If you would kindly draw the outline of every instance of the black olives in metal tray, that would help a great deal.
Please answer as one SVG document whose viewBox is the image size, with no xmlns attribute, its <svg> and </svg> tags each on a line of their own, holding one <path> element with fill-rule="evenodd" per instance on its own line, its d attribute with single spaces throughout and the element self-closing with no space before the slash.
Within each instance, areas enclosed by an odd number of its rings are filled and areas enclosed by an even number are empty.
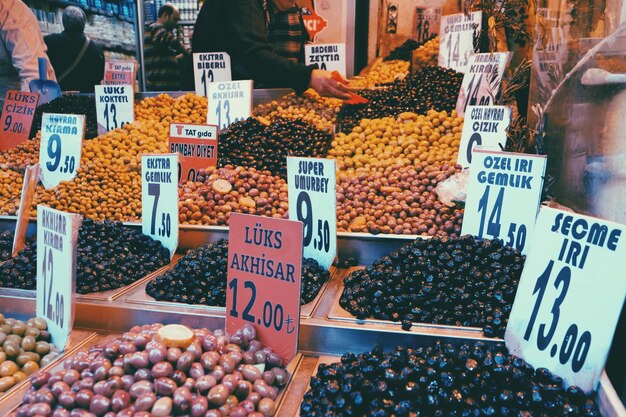
<svg viewBox="0 0 626 417">
<path fill-rule="evenodd" d="M 601 415 L 596 403 L 575 385 L 564 390 L 561 379 L 545 368 L 535 369 L 520 358 L 509 354 L 505 346 L 501 344 L 485 345 L 477 342 L 456 347 L 436 341 L 433 346 L 414 348 L 397 347 L 392 353 L 383 352 L 380 348 L 361 354 L 346 353 L 339 362 L 328 365 L 320 364 L 317 373 L 310 381 L 310 389 L 305 395 L 300 407 L 300 417 L 335 416 L 399 417 L 418 416 L 430 417 L 445 416 L 473 417 L 488 416 L 535 417 L 560 417 L 565 416 L 596 417 Z"/>
<path fill-rule="evenodd" d="M 372 90 L 359 90 L 358 93 L 369 100 L 368 104 L 360 105 L 344 105 L 341 110 L 339 116 L 341 127 L 341 131 L 347 134 L 365 118 L 372 119 L 387 117 L 394 117 L 403 112 L 412 112 L 420 114 L 424 114 L 431 109 L 450 112 L 455 109 L 457 100 L 463 77 L 462 73 L 436 66 L 428 66 L 421 71 L 408 77 L 404 81 L 391 84 L 382 89 Z"/>
<path fill-rule="evenodd" d="M 159 242 L 142 233 L 139 229 L 125 227 L 119 222 L 107 221 L 99 222 L 85 218 L 80 228 L 77 247 L 76 290 L 80 294 L 111 290 L 128 285 L 169 263 L 170 257 L 169 251 Z M 32 290 L 36 288 L 36 242 L 30 242 L 17 256 L 0 265 L 0 287 L 6 287 Z"/>
<path fill-rule="evenodd" d="M 341 306 L 359 319 L 371 318 L 401 322 L 403 330 L 409 330 L 414 322 L 456 326 L 481 327 L 487 337 L 503 337 L 525 260 L 525 256 L 515 249 L 503 245 L 502 240 L 486 240 L 466 235 L 459 238 L 446 237 L 427 239 L 419 239 L 378 260 L 371 266 L 355 271 L 344 279 L 344 289 L 339 302 Z"/>
<path fill-rule="evenodd" d="M 228 262 L 228 241 L 224 239 L 213 243 L 206 244 L 196 249 L 188 251 L 186 255 L 178 261 L 175 267 L 163 274 L 158 276 L 147 284 L 146 293 L 159 301 L 165 301 L 221 307 L 225 306 Z M 314 259 L 306 258 L 302 260 L 302 274 L 301 305 L 309 303 L 316 297 L 324 283 L 329 279 L 330 273 L 322 267 Z"/>
<path fill-rule="evenodd" d="M 267 126 L 253 118 L 234 123 L 219 134 L 219 154 L 218 167 L 230 165 L 269 171 L 274 175 L 279 175 L 284 178 L 286 177 L 286 156 L 325 157 L 332 139 L 332 134 L 318 129 L 314 126 L 304 121 L 297 119 L 289 119 L 277 117 Z"/>
</svg>

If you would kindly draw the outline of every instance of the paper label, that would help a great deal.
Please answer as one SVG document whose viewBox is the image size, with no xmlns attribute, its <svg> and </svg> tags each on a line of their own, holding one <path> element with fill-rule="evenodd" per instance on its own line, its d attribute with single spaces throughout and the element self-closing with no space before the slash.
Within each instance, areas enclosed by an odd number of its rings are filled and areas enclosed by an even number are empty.
<svg viewBox="0 0 626 417">
<path fill-rule="evenodd" d="M 474 37 L 479 35 L 481 31 L 482 11 L 472 12 L 468 15 L 461 13 L 446 15 L 442 17 L 439 35 L 440 39 L 439 66 L 453 69 L 460 72 L 465 72 L 465 68 L 468 63 L 470 55 L 474 53 Z"/>
<path fill-rule="evenodd" d="M 317 64 L 321 70 L 333 71 L 337 71 L 341 74 L 346 74 L 346 60 L 345 43 L 337 43 L 333 44 L 309 44 L 305 45 L 305 61 L 306 65 L 310 65 Z"/>
<path fill-rule="evenodd" d="M 231 124 L 241 120 L 244 120 L 252 115 L 252 98 L 253 80 L 239 80 L 241 81 L 220 82 L 210 83 L 208 88 L 209 92 L 208 99 L 208 124 L 217 125 L 220 131 Z"/>
<path fill-rule="evenodd" d="M 189 181 L 195 182 L 199 171 L 208 167 L 217 165 L 218 134 L 216 125 L 203 125 L 170 123 L 169 146 L 170 153 L 179 153 L 179 183 L 183 184 Z"/>
<path fill-rule="evenodd" d="M 135 77 L 135 61 L 105 61 L 105 67 L 103 85 L 134 85 Z"/>
<path fill-rule="evenodd" d="M 232 81 L 230 55 L 225 52 L 216 52 L 214 53 L 193 53 L 193 60 L 194 75 L 195 87 L 195 91 L 197 95 L 204 96 L 208 96 L 208 85 L 213 82 Z"/>
<path fill-rule="evenodd" d="M 39 162 L 41 170 L 41 180 L 45 188 L 50 188 L 56 186 L 62 181 L 68 181 L 75 177 L 81 161 L 82 142 L 84 138 L 85 124 L 85 115 L 60 114 L 44 113 L 42 117 L 42 124 L 40 148 Z"/>
<path fill-rule="evenodd" d="M 95 85 L 95 91 L 96 109 L 99 135 L 103 134 L 109 131 L 121 128 L 126 124 L 134 122 L 134 98 L 133 87 L 129 85 L 109 86 Z"/>
<path fill-rule="evenodd" d="M 503 106 L 468 106 L 466 110 L 465 119 L 462 132 L 457 161 L 463 168 L 469 167 L 472 161 L 472 152 L 475 147 L 479 146 L 483 149 L 496 151 L 503 150 L 506 145 L 507 136 L 506 132 L 511 120 L 511 107 Z"/>
<path fill-rule="evenodd" d="M 39 97 L 38 93 L 25 92 L 16 90 L 8 90 L 6 94 L 3 109 L 0 118 L 0 150 L 5 150 L 13 148 L 28 139 Z"/>
</svg>

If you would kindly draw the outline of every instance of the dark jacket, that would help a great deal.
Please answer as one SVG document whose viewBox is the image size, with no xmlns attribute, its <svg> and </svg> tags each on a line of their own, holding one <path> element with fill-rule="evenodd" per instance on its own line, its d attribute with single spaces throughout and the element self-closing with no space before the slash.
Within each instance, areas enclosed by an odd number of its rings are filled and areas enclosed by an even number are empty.
<svg viewBox="0 0 626 417">
<path fill-rule="evenodd" d="M 259 0 L 206 0 L 199 13 L 195 24 L 192 41 L 192 52 L 227 52 L 231 58 L 232 74 L 233 80 L 242 79 L 255 79 L 255 85 L 261 84 L 267 87 L 291 87 L 299 93 L 308 88 L 311 73 L 315 66 L 306 66 L 289 60 L 280 56 L 272 49 L 267 36 L 266 19 Z"/>
<path fill-rule="evenodd" d="M 63 91 L 79 91 L 83 93 L 94 93 L 94 85 L 100 84 L 104 76 L 104 69 L 105 61 L 103 52 L 100 46 L 95 43 L 92 38 L 84 55 L 76 67 L 62 81 L 58 81 Z M 53 34 L 43 37 L 48 49 L 48 56 L 58 78 L 74 61 L 82 48 L 85 41 L 85 34 L 77 34 L 64 32 L 57 34 Z"/>
</svg>

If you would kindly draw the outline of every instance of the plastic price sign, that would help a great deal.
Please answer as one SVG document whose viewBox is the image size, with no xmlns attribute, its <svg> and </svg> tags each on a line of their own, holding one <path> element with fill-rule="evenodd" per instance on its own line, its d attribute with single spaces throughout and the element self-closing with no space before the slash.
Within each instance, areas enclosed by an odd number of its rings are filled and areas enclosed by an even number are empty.
<svg viewBox="0 0 626 417">
<path fill-rule="evenodd" d="M 96 110 L 98 127 L 98 134 L 102 134 L 114 129 L 122 128 L 125 124 L 134 122 L 134 94 L 132 85 L 108 86 L 101 86 L 95 85 Z"/>
<path fill-rule="evenodd" d="M 43 113 L 42 118 L 42 124 L 39 161 L 41 172 L 41 180 L 45 188 L 50 188 L 56 186 L 62 181 L 67 181 L 74 178 L 80 165 L 85 126 L 85 115 Z"/>
<path fill-rule="evenodd" d="M 142 159 L 142 232 L 156 240 L 160 241 L 170 252 L 170 258 L 175 252 L 178 244 L 179 226 L 178 197 L 178 154 L 144 155 Z"/>
<path fill-rule="evenodd" d="M 232 81 L 231 68 L 231 62 L 229 54 L 225 52 L 213 52 L 211 53 L 193 53 L 193 60 L 195 90 L 196 94 L 202 96 L 208 96 L 208 85 L 213 82 Z"/>
<path fill-rule="evenodd" d="M 441 22 L 441 17 L 442 13 L 441 8 L 429 7 L 416 7 L 415 19 L 413 33 L 413 38 L 420 44 L 425 42 L 435 35 L 439 34 Z"/>
<path fill-rule="evenodd" d="M 36 312 L 37 316 L 46 318 L 53 343 L 61 348 L 65 347 L 73 326 L 74 314 L 74 302 L 76 271 L 76 254 L 78 231 L 83 218 L 79 215 L 62 212 L 45 206 L 39 205 L 37 209 L 37 274 L 36 297 Z"/>
<path fill-rule="evenodd" d="M 218 82 L 209 84 L 208 91 L 208 124 L 217 125 L 220 131 L 235 122 L 246 119 L 252 115 L 252 98 L 253 80 L 240 80 L 242 81 Z"/>
<path fill-rule="evenodd" d="M 263 344 L 272 348 L 287 363 L 295 356 L 297 350 L 300 316 L 301 269 L 302 253 L 302 223 L 295 221 L 232 213 L 229 219 L 228 270 L 226 300 L 226 331 L 231 334 L 246 323 L 250 323 L 256 328 L 259 339 Z"/>
<path fill-rule="evenodd" d="M 527 253 L 540 201 L 547 158 L 545 156 L 488 151 L 477 148 L 474 152 L 473 162 L 470 168 L 467 197 L 461 234 L 471 234 L 483 238 L 496 238 L 503 239 L 505 244 Z"/>
<path fill-rule="evenodd" d="M 104 79 L 102 84 L 107 85 L 134 85 L 136 69 L 134 61 L 106 61 L 105 64 Z"/>
<path fill-rule="evenodd" d="M 457 114 L 464 116 L 467 105 L 478 106 L 486 106 L 493 105 L 499 92 L 502 78 L 506 66 L 512 55 L 512 52 L 498 52 L 496 53 L 488 53 L 474 54 L 470 56 L 468 65 L 466 67 L 465 72 L 456 106 Z"/>
<path fill-rule="evenodd" d="M 472 161 L 472 152 L 476 146 L 480 146 L 482 149 L 498 151 L 503 149 L 506 144 L 506 130 L 510 124 L 511 116 L 511 108 L 506 106 L 468 106 L 466 110 L 465 119 L 462 132 L 457 161 L 463 168 L 469 167 Z"/>
<path fill-rule="evenodd" d="M 181 184 L 191 181 L 195 182 L 199 171 L 208 167 L 217 165 L 218 134 L 216 125 L 179 124 L 175 123 L 170 123 L 169 144 L 170 153 L 179 153 L 179 161 L 178 182 Z"/>
<path fill-rule="evenodd" d="M 304 256 L 317 260 L 324 268 L 328 269 L 335 258 L 337 250 L 336 201 L 336 175 L 335 160 L 327 159 L 296 157 L 287 157 L 287 164 L 289 210 L 290 218 L 303 222 L 303 236 Z"/>
<path fill-rule="evenodd" d="M 346 58 L 345 43 L 337 43 L 333 44 L 309 44 L 305 45 L 305 61 L 307 65 L 317 64 L 321 70 L 337 71 L 341 74 L 346 74 Z"/>
<path fill-rule="evenodd" d="M 511 353 L 521 357 L 536 368 L 544 367 L 563 378 L 565 386 L 576 385 L 588 393 L 596 388 L 605 363 L 626 294 L 626 281 L 623 276 L 626 257 L 625 226 L 615 223 L 542 206 L 539 213 L 531 246 L 519 284 L 505 335 L 505 342 Z"/>
<path fill-rule="evenodd" d="M 442 16 L 439 34 L 440 38 L 440 47 L 438 59 L 439 66 L 453 69 L 460 72 L 465 72 L 465 67 L 467 66 L 470 55 L 474 53 L 474 47 L 473 43 L 474 37 L 479 35 L 481 31 L 482 11 L 472 12 L 468 15 L 461 13 Z"/>
<path fill-rule="evenodd" d="M 5 150 L 13 148 L 22 142 L 28 139 L 39 97 L 39 93 L 24 92 L 16 90 L 8 90 L 6 94 L 4 104 L 0 118 L 0 150 Z"/>
</svg>

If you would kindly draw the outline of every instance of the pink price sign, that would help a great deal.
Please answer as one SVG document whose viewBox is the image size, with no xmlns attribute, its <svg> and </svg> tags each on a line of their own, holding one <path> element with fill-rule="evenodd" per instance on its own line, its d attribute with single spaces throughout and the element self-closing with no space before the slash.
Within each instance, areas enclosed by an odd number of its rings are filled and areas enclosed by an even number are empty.
<svg viewBox="0 0 626 417">
<path fill-rule="evenodd" d="M 34 93 L 15 90 L 9 90 L 6 95 L 4 104 L 0 118 L 0 150 L 8 150 L 27 140 L 29 136 L 33 120 L 39 97 L 39 93 Z"/>
<path fill-rule="evenodd" d="M 105 68 L 103 84 L 106 85 L 133 85 L 135 77 L 135 63 L 132 61 L 105 61 Z"/>
<path fill-rule="evenodd" d="M 274 350 L 286 364 L 297 354 L 300 313 L 301 274 L 303 226 L 302 222 L 257 216 L 232 213 L 229 220 L 228 272 L 226 302 L 226 331 L 231 334 L 248 322 L 255 327 L 260 341 Z"/>
</svg>

